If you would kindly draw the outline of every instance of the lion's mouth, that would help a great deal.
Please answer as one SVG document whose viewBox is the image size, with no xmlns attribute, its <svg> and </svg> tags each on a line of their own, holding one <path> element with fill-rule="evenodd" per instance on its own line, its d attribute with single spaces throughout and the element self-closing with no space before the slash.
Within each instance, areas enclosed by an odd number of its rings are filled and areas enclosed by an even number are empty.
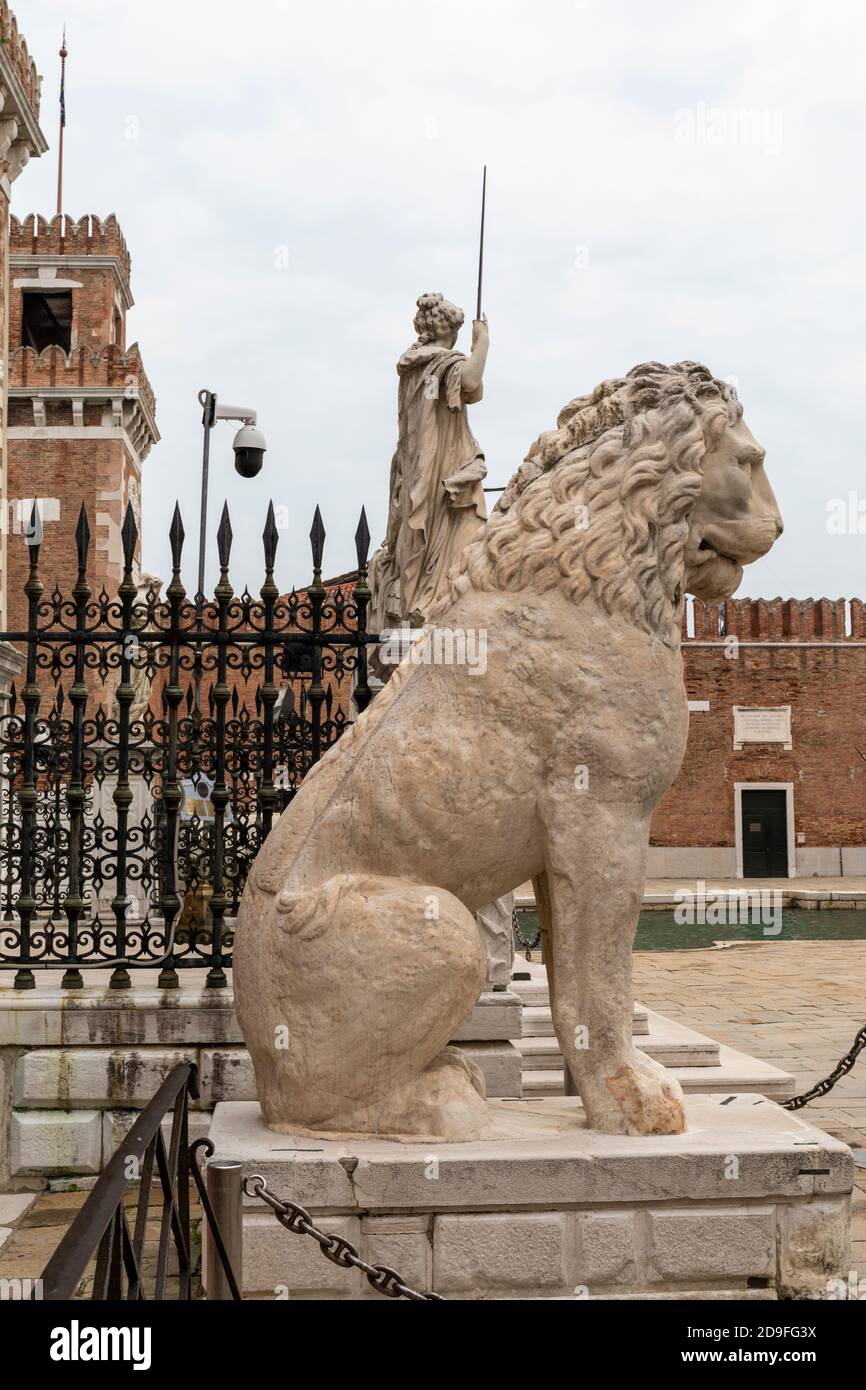
<svg viewBox="0 0 866 1390">
<path fill-rule="evenodd" d="M 703 537 L 698 545 L 698 552 L 705 552 L 702 563 L 711 557 L 715 557 L 726 561 L 732 565 L 738 565 L 739 563 L 735 556 L 720 549 L 712 545 Z"/>
<path fill-rule="evenodd" d="M 686 589 L 694 596 L 708 602 L 718 602 L 731 596 L 742 580 L 742 563 L 729 551 L 703 537 L 696 543 L 686 549 Z"/>
</svg>

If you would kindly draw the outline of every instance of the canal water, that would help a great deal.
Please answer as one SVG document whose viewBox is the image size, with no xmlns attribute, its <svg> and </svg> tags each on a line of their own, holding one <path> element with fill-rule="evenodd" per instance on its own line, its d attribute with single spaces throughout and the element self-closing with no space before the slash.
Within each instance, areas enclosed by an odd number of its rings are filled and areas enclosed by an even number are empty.
<svg viewBox="0 0 866 1390">
<path fill-rule="evenodd" d="M 825 910 L 784 909 L 781 913 L 781 922 L 757 923 L 680 924 L 675 919 L 673 911 L 645 911 L 640 914 L 634 949 L 640 951 L 678 951 L 711 947 L 719 941 L 749 941 L 810 940 L 814 941 L 866 939 L 866 911 L 849 909 Z M 539 929 L 535 912 L 520 912 L 521 935 L 533 942 Z"/>
</svg>

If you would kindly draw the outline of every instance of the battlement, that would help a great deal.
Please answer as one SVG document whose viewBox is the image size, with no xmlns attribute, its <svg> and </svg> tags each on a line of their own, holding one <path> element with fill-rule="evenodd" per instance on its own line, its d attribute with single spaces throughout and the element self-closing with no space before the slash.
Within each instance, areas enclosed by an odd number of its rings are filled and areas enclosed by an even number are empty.
<svg viewBox="0 0 866 1390">
<path fill-rule="evenodd" d="M 718 641 L 733 636 L 742 641 L 778 642 L 838 642 L 866 640 L 866 605 L 862 599 L 779 599 L 733 599 L 713 606 L 695 598 L 683 611 L 683 641 Z"/>
<path fill-rule="evenodd" d="M 128 280 L 131 272 L 131 260 L 125 238 L 113 213 L 103 219 L 94 214 L 86 214 L 76 221 L 65 214 L 58 214 L 49 219 L 33 213 L 21 220 L 14 216 L 10 218 L 9 241 L 9 255 L 52 256 L 114 256 L 119 260 Z"/>
<path fill-rule="evenodd" d="M 155 396 L 141 361 L 138 343 L 130 346 L 125 353 L 115 345 L 111 344 L 94 353 L 84 346 L 77 347 L 68 355 L 58 345 L 51 345 L 39 353 L 27 346 L 19 347 L 9 355 L 9 392 L 22 389 L 31 391 L 68 389 L 72 392 L 94 388 L 123 389 L 130 399 L 140 399 L 152 421 L 155 415 Z"/>
<path fill-rule="evenodd" d="M 39 116 L 41 79 L 38 74 L 35 63 L 30 56 L 26 42 L 19 31 L 17 21 L 6 0 L 0 0 L 0 43 L 23 87 L 29 105 L 34 117 L 38 121 Z"/>
</svg>

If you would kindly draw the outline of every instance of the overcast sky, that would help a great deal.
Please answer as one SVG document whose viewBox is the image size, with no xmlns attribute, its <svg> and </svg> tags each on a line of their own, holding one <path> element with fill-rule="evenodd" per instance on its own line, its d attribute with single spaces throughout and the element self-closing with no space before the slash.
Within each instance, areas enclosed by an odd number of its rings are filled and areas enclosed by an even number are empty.
<svg viewBox="0 0 866 1390">
<path fill-rule="evenodd" d="M 734 376 L 752 429 L 764 445 L 787 529 L 771 555 L 748 570 L 741 592 L 766 596 L 863 596 L 865 536 L 828 531 L 828 504 L 865 488 L 863 402 L 866 367 L 866 235 L 864 153 L 866 7 L 857 1 L 730 0 L 724 5 L 635 0 L 443 0 L 426 6 L 401 0 L 248 0 L 240 5 L 222 0 L 12 0 L 43 79 L 42 124 L 52 148 L 14 184 L 13 212 L 54 212 L 60 34 L 68 26 L 65 210 L 117 214 L 132 252 L 135 306 L 128 322 L 157 396 L 161 442 L 144 464 L 144 564 L 168 575 L 168 523 L 177 496 L 189 538 L 186 581 L 194 589 L 201 437 L 198 388 L 256 407 L 269 444 L 264 472 L 252 483 L 233 473 L 230 424 L 213 435 L 210 555 L 222 497 L 228 496 L 235 535 L 234 586 L 261 584 L 260 537 L 268 498 L 289 511 L 278 554 L 278 582 L 301 584 L 309 578 L 308 530 L 316 501 L 325 516 L 327 574 L 352 568 L 357 514 L 365 503 L 375 544 L 382 537 L 396 424 L 396 359 L 411 341 L 415 299 L 437 289 L 473 314 L 481 165 L 490 166 L 484 298 L 492 338 L 483 403 L 472 409 L 472 426 L 488 457 L 489 484 L 505 483 L 535 437 L 571 397 L 645 359 L 705 361 L 717 376 Z"/>
</svg>

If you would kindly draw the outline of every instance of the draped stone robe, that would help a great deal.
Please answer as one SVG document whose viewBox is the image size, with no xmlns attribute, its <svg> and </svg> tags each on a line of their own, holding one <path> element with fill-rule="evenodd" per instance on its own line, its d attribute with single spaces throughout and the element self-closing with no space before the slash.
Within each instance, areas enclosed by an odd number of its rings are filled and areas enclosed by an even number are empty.
<svg viewBox="0 0 866 1390">
<path fill-rule="evenodd" d="M 482 481 L 486 474 L 484 455 L 469 427 L 467 405 L 481 399 L 483 388 L 465 394 L 462 382 L 463 353 L 416 342 L 398 359 L 398 444 L 391 463 L 389 516 L 386 542 L 371 564 L 371 585 L 374 595 L 370 626 L 375 631 L 400 622 L 421 625 L 443 587 L 447 571 L 486 518 Z"/>
</svg>

